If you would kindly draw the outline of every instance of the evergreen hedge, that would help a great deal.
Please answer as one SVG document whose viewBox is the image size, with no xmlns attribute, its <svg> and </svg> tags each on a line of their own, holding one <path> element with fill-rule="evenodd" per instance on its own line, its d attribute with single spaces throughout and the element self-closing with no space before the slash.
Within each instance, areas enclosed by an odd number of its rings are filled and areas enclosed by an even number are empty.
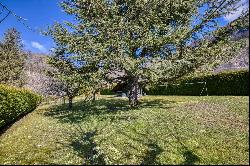
<svg viewBox="0 0 250 166">
<path fill-rule="evenodd" d="M 158 86 L 151 88 L 145 92 L 149 95 L 189 95 L 193 96 L 204 95 L 231 95 L 242 96 L 249 95 L 249 71 L 247 70 L 241 70 L 239 71 L 223 72 L 218 74 L 202 75 L 204 76 L 195 77 L 191 77 L 180 80 L 174 84 L 168 84 L 165 86 Z M 204 83 L 196 83 L 198 82 L 206 82 L 206 87 L 204 87 Z M 195 83 L 193 84 L 185 84 L 187 83 Z M 207 92 L 206 90 L 207 87 Z"/>
<path fill-rule="evenodd" d="M 102 89 L 100 92 L 101 95 L 114 95 L 115 93 L 110 89 Z"/>
<path fill-rule="evenodd" d="M 11 122 L 12 122 L 21 116 L 26 114 L 34 110 L 37 106 L 41 100 L 40 96 L 30 91 L 25 89 L 17 88 L 1 84 L 0 85 L 0 128 Z"/>
</svg>

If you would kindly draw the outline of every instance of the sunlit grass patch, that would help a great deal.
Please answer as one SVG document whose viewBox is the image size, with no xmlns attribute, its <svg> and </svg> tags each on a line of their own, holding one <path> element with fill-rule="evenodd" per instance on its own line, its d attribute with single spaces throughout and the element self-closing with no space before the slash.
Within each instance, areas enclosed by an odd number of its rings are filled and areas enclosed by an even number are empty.
<svg viewBox="0 0 250 166">
<path fill-rule="evenodd" d="M 248 136 L 248 97 L 237 97 L 231 96 L 225 97 L 205 96 L 201 97 L 173 96 L 147 96 L 142 98 L 139 108 L 135 109 L 130 109 L 126 98 L 116 98 L 113 96 L 102 96 L 94 103 L 83 103 L 79 97 L 76 101 L 72 111 L 67 111 L 67 105 L 58 104 L 44 105 L 39 108 L 22 119 L 15 124 L 1 136 L 0 147 L 0 164 L 249 164 L 248 149 Z"/>
</svg>

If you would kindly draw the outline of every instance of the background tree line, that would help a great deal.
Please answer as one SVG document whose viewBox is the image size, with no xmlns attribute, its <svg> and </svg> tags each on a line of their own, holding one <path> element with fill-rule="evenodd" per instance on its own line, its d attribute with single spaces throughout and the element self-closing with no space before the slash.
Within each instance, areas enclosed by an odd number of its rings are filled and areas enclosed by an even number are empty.
<svg viewBox="0 0 250 166">
<path fill-rule="evenodd" d="M 69 108 L 72 108 L 72 101 L 75 96 L 82 94 L 86 94 L 86 100 L 95 100 L 95 94 L 101 89 L 111 84 L 122 84 L 126 85 L 130 106 L 135 107 L 139 104 L 138 95 L 139 88 L 149 85 L 153 86 L 165 82 L 171 82 L 177 79 L 193 72 L 200 68 L 212 63 L 217 60 L 221 61 L 232 57 L 235 53 L 246 45 L 246 42 L 242 40 L 232 40 L 230 35 L 241 28 L 246 28 L 246 24 L 248 19 L 248 11 L 238 19 L 224 27 L 218 26 L 218 18 L 219 18 L 236 10 L 239 0 L 225 0 L 219 1 L 215 0 L 211 1 L 204 0 L 176 1 L 169 0 L 161 1 L 149 0 L 145 1 L 135 0 L 116 0 L 112 1 L 98 0 L 89 0 L 85 1 L 79 0 L 64 0 L 61 5 L 65 12 L 74 16 L 77 21 L 76 23 L 55 24 L 46 34 L 54 39 L 56 46 L 50 56 L 35 56 L 24 51 L 21 41 L 20 34 L 14 29 L 8 30 L 0 44 L 1 64 L 1 83 L 11 84 L 17 86 L 26 86 L 43 95 L 67 96 L 69 100 Z M 39 70 L 32 70 L 36 62 Z M 199 12 L 202 7 L 204 12 Z"/>
</svg>

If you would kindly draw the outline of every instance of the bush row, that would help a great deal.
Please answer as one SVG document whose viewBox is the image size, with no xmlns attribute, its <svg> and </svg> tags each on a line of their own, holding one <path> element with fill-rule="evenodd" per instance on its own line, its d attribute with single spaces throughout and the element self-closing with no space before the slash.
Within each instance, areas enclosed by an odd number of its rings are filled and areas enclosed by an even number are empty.
<svg viewBox="0 0 250 166">
<path fill-rule="evenodd" d="M 102 89 L 100 92 L 101 95 L 114 95 L 115 93 L 110 89 Z"/>
<path fill-rule="evenodd" d="M 206 75 L 197 77 L 191 77 L 180 80 L 174 84 L 168 84 L 165 86 L 158 86 L 150 88 L 145 92 L 149 95 L 195 95 L 193 96 L 202 95 L 233 95 L 240 96 L 249 95 L 249 71 L 247 70 L 240 70 L 242 71 L 225 72 L 217 74 Z M 197 83 L 199 82 L 206 82 L 206 86 L 204 86 L 204 83 Z M 188 83 L 195 83 L 193 84 L 186 84 Z"/>
<path fill-rule="evenodd" d="M 21 116 L 34 110 L 37 106 L 41 100 L 40 96 L 28 90 L 9 86 L 0 84 L 0 128 L 11 122 L 12 122 Z"/>
</svg>

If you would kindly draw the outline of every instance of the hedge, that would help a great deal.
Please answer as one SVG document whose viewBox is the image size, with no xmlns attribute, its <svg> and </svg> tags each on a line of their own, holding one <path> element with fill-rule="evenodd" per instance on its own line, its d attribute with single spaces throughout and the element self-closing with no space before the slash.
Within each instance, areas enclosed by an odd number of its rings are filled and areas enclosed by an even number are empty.
<svg viewBox="0 0 250 166">
<path fill-rule="evenodd" d="M 0 128 L 14 121 L 19 118 L 19 117 L 28 113 L 34 110 L 37 106 L 41 100 L 40 96 L 28 90 L 9 86 L 0 84 Z"/>
<path fill-rule="evenodd" d="M 102 89 L 100 92 L 101 95 L 114 95 L 115 93 L 110 89 Z"/>
<path fill-rule="evenodd" d="M 196 77 L 191 78 L 187 78 L 180 80 L 174 84 L 167 84 L 167 86 L 158 86 L 151 88 L 145 92 L 149 95 L 189 95 L 193 96 L 204 95 L 231 95 L 242 96 L 249 95 L 249 71 L 247 70 L 242 70 L 240 71 L 223 72 L 218 74 L 213 74 Z M 204 83 L 196 83 L 198 82 L 206 82 L 206 87 L 204 87 Z M 185 84 L 187 83 L 195 83 L 193 84 Z M 206 90 L 207 87 L 207 92 Z"/>
</svg>

